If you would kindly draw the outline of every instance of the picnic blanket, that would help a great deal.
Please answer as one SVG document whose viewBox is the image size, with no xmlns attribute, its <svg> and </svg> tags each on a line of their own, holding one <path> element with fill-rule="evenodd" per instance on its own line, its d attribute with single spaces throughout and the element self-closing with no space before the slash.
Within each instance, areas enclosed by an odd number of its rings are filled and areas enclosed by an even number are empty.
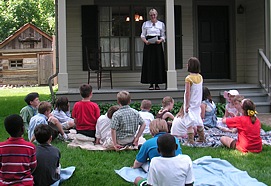
<svg viewBox="0 0 271 186">
<path fill-rule="evenodd" d="M 60 179 L 50 186 L 57 186 L 64 181 L 70 178 L 75 170 L 75 167 L 73 166 L 69 166 L 71 167 L 64 168 L 60 170 Z"/>
<path fill-rule="evenodd" d="M 236 168 L 227 161 L 219 158 L 213 158 L 210 156 L 205 156 L 200 158 L 193 161 L 193 170 L 195 178 L 194 186 L 204 186 L 208 185 L 223 186 L 266 186 L 266 184 L 260 182 L 256 179 L 249 176 L 246 171 L 242 171 Z M 136 177 L 140 176 L 147 179 L 147 173 L 140 168 L 134 169 L 130 167 L 124 167 L 119 170 L 115 170 L 116 173 L 128 182 L 133 182 Z"/>
<path fill-rule="evenodd" d="M 220 139 L 223 136 L 228 136 L 234 139 L 237 139 L 237 133 L 225 132 L 217 128 L 210 128 L 206 129 L 205 127 L 204 133 L 205 131 L 205 136 L 206 142 L 204 143 L 195 142 L 193 145 L 186 143 L 187 139 L 183 139 L 179 142 L 183 145 L 195 147 L 217 147 L 222 146 Z M 262 143 L 266 145 L 271 145 L 271 131 L 265 132 L 262 128 L 260 134 L 262 139 Z"/>
<path fill-rule="evenodd" d="M 112 141 L 109 137 L 108 140 L 102 145 L 98 144 L 94 144 L 95 140 L 95 139 L 81 134 L 77 134 L 76 131 L 77 130 L 70 130 L 70 132 L 68 135 L 71 140 L 72 138 L 72 141 L 66 146 L 70 147 L 75 148 L 79 147 L 86 150 L 114 150 L 113 143 L 112 145 Z M 124 147 L 119 150 L 137 150 L 138 148 L 139 147 L 135 146 L 128 145 Z M 139 139 L 139 144 L 143 144 L 146 140 L 145 138 L 141 137 Z"/>
</svg>

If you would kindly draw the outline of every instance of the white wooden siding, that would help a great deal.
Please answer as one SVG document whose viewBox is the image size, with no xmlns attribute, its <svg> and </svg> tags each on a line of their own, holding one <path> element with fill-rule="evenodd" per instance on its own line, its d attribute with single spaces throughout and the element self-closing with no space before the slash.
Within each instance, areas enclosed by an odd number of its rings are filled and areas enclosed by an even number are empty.
<svg viewBox="0 0 271 186">
<path fill-rule="evenodd" d="M 245 31 L 246 39 L 245 43 L 246 45 L 246 49 L 244 66 L 245 72 L 245 83 L 257 83 L 258 79 L 258 67 L 257 63 L 258 63 L 257 57 L 258 49 L 261 48 L 265 49 L 264 44 L 264 35 L 265 37 L 264 28 L 264 0 L 255 1 L 253 0 L 247 0 L 245 5 L 246 27 L 246 33 Z"/>
<path fill-rule="evenodd" d="M 82 83 L 87 83 L 87 72 L 82 70 L 82 50 L 81 27 L 81 5 L 90 5 L 94 2 L 90 1 L 78 1 L 72 0 L 67 2 L 67 12 L 70 12 L 67 15 L 67 61 L 69 88 L 76 88 Z M 184 33 L 183 42 L 183 46 L 184 52 L 183 59 L 185 70 L 177 70 L 177 75 L 178 85 L 184 85 L 184 77 L 187 75 L 186 64 L 188 57 L 191 57 L 193 53 L 193 43 L 191 39 L 193 38 L 192 31 L 192 3 L 186 0 L 182 0 L 177 2 L 179 3 L 177 4 L 182 5 L 182 16 L 185 16 L 182 27 L 185 28 Z M 140 83 L 140 78 L 141 72 L 139 71 L 137 72 L 113 72 L 113 86 L 123 86 L 134 87 L 147 86 Z M 95 88 L 96 85 L 96 77 L 93 73 L 92 83 Z M 109 81 L 105 82 L 101 82 L 106 86 L 109 86 Z"/>
<path fill-rule="evenodd" d="M 240 82 L 245 82 L 245 75 L 246 49 L 246 24 L 246 15 L 244 14 L 236 14 L 236 43 L 235 41 L 236 47 L 236 81 L 242 83 Z M 239 0 L 239 1 L 237 0 L 235 3 L 235 7 L 238 7 L 240 4 L 244 4 L 244 2 Z"/>
<path fill-rule="evenodd" d="M 236 77 L 232 77 L 239 83 L 257 83 L 257 48 L 264 48 L 264 0 L 254 1 L 256 0 L 249 0 L 245 1 L 241 0 L 236 0 L 234 13 L 241 2 L 245 9 L 245 14 L 236 14 L 234 19 L 235 25 L 235 33 L 231 34 L 234 36 L 234 45 L 236 50 L 234 56 L 235 61 L 231 62 L 232 67 L 236 73 Z M 81 27 L 81 5 L 93 4 L 93 1 L 85 0 L 81 1 L 75 0 L 68 0 L 67 3 L 67 28 L 67 59 L 69 86 L 71 88 L 77 88 L 82 83 L 87 83 L 87 72 L 82 70 L 82 50 Z M 182 36 L 183 60 L 183 69 L 177 70 L 177 83 L 179 87 L 184 85 L 184 78 L 188 73 L 186 67 L 188 58 L 195 55 L 196 50 L 194 45 L 195 41 L 194 30 L 193 5 L 193 1 L 189 0 L 175 0 L 175 5 L 181 5 L 182 9 L 182 30 L 183 38 Z M 113 86 L 117 87 L 118 86 L 136 87 L 147 86 L 140 83 L 140 71 L 136 72 L 113 72 Z M 96 86 L 95 78 L 94 76 L 93 86 Z M 105 86 L 109 86 L 109 82 L 106 82 Z"/>
<path fill-rule="evenodd" d="M 84 5 L 88 5 L 93 3 L 93 1 L 85 1 L 87 0 L 81 1 L 71 0 L 66 2 L 67 4 L 67 37 L 67 62 L 68 80 L 68 84 L 69 88 L 79 87 L 82 83 L 87 83 L 87 72 L 82 70 L 82 42 L 81 33 L 82 35 L 81 28 L 81 6 Z"/>
<path fill-rule="evenodd" d="M 178 70 L 177 73 L 177 81 L 178 85 L 183 86 L 184 86 L 184 80 L 187 75 L 188 75 L 187 68 L 187 60 L 192 56 L 194 56 L 194 43 L 193 36 L 194 38 L 193 31 L 193 19 L 192 2 L 194 1 L 184 0 L 176 0 L 175 3 L 179 5 L 181 5 L 182 9 L 181 11 L 182 13 L 182 30 L 183 38 L 182 36 L 183 60 L 183 69 Z"/>
</svg>

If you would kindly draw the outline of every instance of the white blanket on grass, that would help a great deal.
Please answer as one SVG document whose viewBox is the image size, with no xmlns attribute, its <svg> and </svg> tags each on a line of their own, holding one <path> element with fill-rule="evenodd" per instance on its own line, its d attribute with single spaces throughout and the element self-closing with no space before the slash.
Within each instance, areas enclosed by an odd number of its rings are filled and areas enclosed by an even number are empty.
<svg viewBox="0 0 271 186">
<path fill-rule="evenodd" d="M 100 150 L 98 151 L 105 150 L 114 150 L 113 143 L 110 137 L 103 145 L 98 144 L 94 144 L 95 140 L 94 138 L 86 136 L 81 134 L 77 134 L 75 130 L 70 130 L 70 132 L 68 135 L 71 140 L 72 138 L 72 141 L 66 146 L 74 148 L 79 147 L 82 149 L 89 150 Z M 136 150 L 139 148 L 136 146 L 126 146 L 119 150 Z M 143 144 L 146 140 L 145 138 L 141 137 L 140 136 L 138 144 Z"/>
<path fill-rule="evenodd" d="M 219 158 L 213 158 L 210 156 L 204 156 L 204 157 L 197 159 L 193 161 L 193 168 L 195 179 L 194 185 L 197 186 L 215 185 L 216 186 L 266 186 L 266 184 L 260 182 L 256 179 L 249 176 L 246 171 L 242 171 L 236 168 L 227 161 Z M 135 169 L 128 167 L 124 167 L 119 170 L 115 170 L 115 172 L 128 182 L 133 182 L 136 177 L 140 176 L 147 179 L 147 173 L 142 170 L 141 168 Z"/>
</svg>

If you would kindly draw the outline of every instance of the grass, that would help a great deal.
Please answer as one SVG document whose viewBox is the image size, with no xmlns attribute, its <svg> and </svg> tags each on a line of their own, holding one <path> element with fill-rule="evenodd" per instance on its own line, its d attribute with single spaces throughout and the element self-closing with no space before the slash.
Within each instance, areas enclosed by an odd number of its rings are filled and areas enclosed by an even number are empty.
<svg viewBox="0 0 271 186">
<path fill-rule="evenodd" d="M 22 107 L 26 105 L 26 104 L 24 101 L 24 97 L 29 93 L 34 92 L 38 92 L 40 96 L 40 100 L 45 101 L 50 99 L 50 91 L 48 87 L 27 87 L 25 88 L 14 88 L 0 89 L 0 117 L 3 117 L 14 113 L 19 113 Z"/>
<path fill-rule="evenodd" d="M 113 151 L 102 152 L 98 151 L 89 151 L 76 148 L 67 148 L 67 143 L 56 141 L 52 144 L 61 150 L 61 163 L 62 167 L 72 166 L 76 166 L 75 172 L 71 179 L 67 180 L 62 184 L 63 186 L 88 185 L 115 185 L 119 186 L 132 185 L 121 178 L 114 172 L 114 169 L 119 169 L 125 166 L 131 166 L 138 151 L 113 152 Z M 271 170 L 270 168 L 271 160 L 270 156 L 271 152 L 271 146 L 263 146 L 263 151 L 258 154 L 249 153 L 245 154 L 240 153 L 239 151 L 231 150 L 222 147 L 216 148 L 194 148 L 182 146 L 183 153 L 189 155 L 193 161 L 194 160 L 203 156 L 210 156 L 227 160 L 233 165 L 240 170 L 247 171 L 249 175 L 268 185 L 271 185 L 271 178 L 270 180 Z M 0 89 L 0 141 L 4 141 L 8 136 L 4 128 L 3 123 L 5 117 L 10 114 L 19 113 L 20 110 L 25 104 L 23 100 L 26 94 L 34 91 L 40 93 L 40 100 L 49 100 L 50 96 L 48 87 L 33 87 L 31 88 L 4 89 Z M 271 128 L 263 125 L 264 130 L 270 130 Z"/>
</svg>

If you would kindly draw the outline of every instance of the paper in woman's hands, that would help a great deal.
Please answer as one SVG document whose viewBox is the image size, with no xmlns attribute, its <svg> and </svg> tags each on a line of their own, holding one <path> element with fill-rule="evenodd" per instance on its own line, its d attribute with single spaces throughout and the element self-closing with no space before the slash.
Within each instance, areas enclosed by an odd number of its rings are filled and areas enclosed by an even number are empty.
<svg viewBox="0 0 271 186">
<path fill-rule="evenodd" d="M 155 44 L 158 39 L 158 36 L 148 39 L 148 42 L 152 44 Z"/>
</svg>

